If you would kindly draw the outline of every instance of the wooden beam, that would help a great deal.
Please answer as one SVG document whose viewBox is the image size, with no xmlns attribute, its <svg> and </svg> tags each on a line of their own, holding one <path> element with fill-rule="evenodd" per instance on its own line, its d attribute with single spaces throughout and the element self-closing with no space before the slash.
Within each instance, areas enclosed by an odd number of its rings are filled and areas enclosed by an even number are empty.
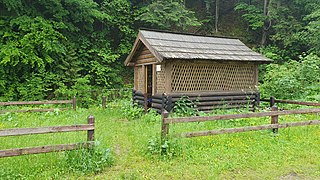
<svg viewBox="0 0 320 180">
<path fill-rule="evenodd" d="M 263 117 L 281 115 L 303 114 L 314 113 L 320 113 L 320 108 L 313 108 L 315 109 L 311 109 L 291 110 L 280 111 L 264 112 L 253 113 L 239 114 L 232 114 L 224 115 L 212 116 L 194 117 L 174 118 L 166 118 L 165 117 L 164 122 L 168 124 L 171 123 L 176 123 L 195 122 L 214 121 L 218 120 L 222 120 L 237 119 L 244 118 Z"/>
<path fill-rule="evenodd" d="M 2 106 L 13 105 L 31 105 L 48 104 L 71 104 L 74 102 L 71 100 L 57 100 L 53 101 L 20 101 L 4 102 L 0 102 L 1 107 Z"/>
<path fill-rule="evenodd" d="M 197 132 L 190 132 L 184 133 L 180 136 L 185 137 L 195 137 L 202 136 L 215 135 L 224 134 L 235 133 L 251 131 L 255 131 L 271 129 L 284 128 L 300 126 L 313 125 L 318 125 L 320 124 L 320 120 L 312 120 L 314 121 L 296 122 L 280 124 L 274 124 L 257 126 L 253 126 L 237 128 L 230 128 L 218 130 L 201 131 Z"/>
<path fill-rule="evenodd" d="M 69 109 L 70 108 L 51 108 L 47 109 L 37 109 L 21 110 L 0 110 L 0 114 L 8 112 L 19 112 L 17 113 L 22 112 L 22 113 L 25 112 L 52 112 L 58 109 L 58 110 L 62 110 L 61 111 Z"/>
<path fill-rule="evenodd" d="M 63 151 L 70 150 L 78 149 L 83 148 L 87 148 L 94 145 L 94 142 L 83 142 L 85 143 L 68 144 L 64 144 L 47 146 L 43 146 L 24 148 L 10 149 L 4 150 L 0 150 L 0 158 L 7 157 L 17 156 L 31 154 L 35 154 L 51 152 Z"/>
<path fill-rule="evenodd" d="M 60 126 L 43 127 L 37 128 L 26 128 L 8 129 L 0 130 L 0 137 L 9 136 L 30 135 L 31 134 L 43 134 L 48 133 L 65 132 L 80 131 L 89 130 L 94 130 L 94 125 L 92 124 L 80 124 L 78 125 Z"/>
<path fill-rule="evenodd" d="M 280 100 L 274 99 L 275 104 L 276 103 L 280 103 L 293 104 L 301 105 L 312 106 L 320 106 L 320 103 L 316 102 L 305 102 L 301 101 L 285 100 Z M 270 102 L 270 99 L 266 99 L 264 98 L 262 99 L 261 100 L 261 101 L 268 102 Z"/>
</svg>

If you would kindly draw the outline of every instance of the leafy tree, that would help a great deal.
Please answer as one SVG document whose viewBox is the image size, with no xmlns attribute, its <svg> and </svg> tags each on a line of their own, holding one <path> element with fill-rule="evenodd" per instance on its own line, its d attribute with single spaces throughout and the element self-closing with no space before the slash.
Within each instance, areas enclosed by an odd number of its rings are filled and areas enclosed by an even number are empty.
<svg viewBox="0 0 320 180">
<path fill-rule="evenodd" d="M 159 1 L 155 1 L 149 5 L 141 9 L 141 13 L 136 19 L 147 25 L 147 27 L 153 28 L 157 28 L 169 30 L 185 30 L 189 27 L 195 26 L 199 26 L 201 24 L 200 23 L 195 16 L 193 12 L 186 9 L 182 3 L 178 1 L 164 0 L 157 0 Z"/>
</svg>

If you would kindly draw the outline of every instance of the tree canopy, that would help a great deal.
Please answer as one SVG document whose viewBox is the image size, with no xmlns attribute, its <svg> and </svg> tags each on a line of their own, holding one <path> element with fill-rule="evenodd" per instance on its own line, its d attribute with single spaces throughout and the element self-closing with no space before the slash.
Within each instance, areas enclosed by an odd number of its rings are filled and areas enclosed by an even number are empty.
<svg viewBox="0 0 320 180">
<path fill-rule="evenodd" d="M 123 87 L 132 81 L 132 71 L 123 67 L 123 61 L 131 49 L 134 39 L 139 27 L 186 32 L 207 35 L 218 35 L 238 37 L 249 46 L 275 60 L 275 64 L 263 68 L 260 79 L 262 91 L 269 95 L 276 92 L 268 91 L 269 85 L 293 87 L 288 92 L 295 91 L 297 87 L 303 86 L 312 98 L 320 91 L 319 78 L 314 78 L 310 72 L 319 73 L 320 49 L 320 0 L 294 0 L 290 1 L 282 0 L 235 0 L 231 1 L 207 0 L 49 0 L 45 1 L 37 0 L 32 1 L 24 0 L 0 0 L 0 100 L 36 100 L 68 97 L 79 94 L 85 90 Z M 286 93 L 288 97 L 299 96 L 299 94 Z M 291 70 L 298 67 L 300 71 Z"/>
</svg>

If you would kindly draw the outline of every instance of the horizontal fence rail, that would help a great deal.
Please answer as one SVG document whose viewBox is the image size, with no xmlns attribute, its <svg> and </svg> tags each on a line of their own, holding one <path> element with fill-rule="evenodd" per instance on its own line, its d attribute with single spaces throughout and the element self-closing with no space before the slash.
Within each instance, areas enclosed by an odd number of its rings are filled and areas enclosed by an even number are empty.
<svg viewBox="0 0 320 180">
<path fill-rule="evenodd" d="M 42 127 L 38 128 L 24 128 L 10 129 L 0 130 L 0 137 L 9 136 L 32 135 L 30 134 L 42 134 L 51 133 L 66 132 L 79 131 L 90 130 L 94 130 L 94 125 L 92 124 L 82 124 L 80 125 L 61 126 Z"/>
<path fill-rule="evenodd" d="M 190 132 L 184 133 L 180 136 L 185 137 L 195 137 L 202 136 L 215 135 L 233 133 L 246 132 L 251 131 L 255 131 L 273 129 L 284 128 L 301 126 L 314 125 L 318 125 L 320 124 L 320 120 L 311 120 L 313 121 L 297 122 L 288 123 L 278 124 L 274 124 L 257 126 L 253 126 L 236 128 L 229 128 L 218 130 L 201 131 L 197 132 Z"/>
<path fill-rule="evenodd" d="M 276 103 L 294 104 L 299 105 L 314 106 L 320 106 L 320 103 L 314 102 L 305 102 L 301 101 L 285 100 L 280 100 L 273 98 L 275 97 L 270 97 L 270 99 L 266 99 L 264 98 L 260 100 L 264 102 L 269 102 L 270 104 L 270 106 L 272 106 Z"/>
<path fill-rule="evenodd" d="M 254 126 L 233 128 L 229 128 L 217 130 L 210 130 L 195 132 L 191 132 L 183 133 L 178 136 L 187 137 L 192 137 L 213 135 L 242 132 L 263 130 L 272 129 L 274 133 L 277 133 L 279 128 L 283 128 L 299 126 L 314 125 L 320 125 L 320 120 L 316 120 L 300 122 L 295 122 L 279 124 L 278 121 L 278 116 L 281 115 L 305 114 L 314 113 L 320 113 L 320 108 L 308 109 L 292 110 L 278 111 L 278 108 L 275 106 L 273 106 L 270 112 L 263 112 L 240 114 L 232 114 L 212 116 L 196 117 L 169 118 L 168 119 L 169 114 L 166 110 L 162 114 L 162 120 L 161 139 L 165 139 L 169 133 L 169 124 L 181 123 L 198 122 L 224 120 L 239 119 L 243 118 L 266 117 L 271 116 L 271 124 L 267 125 Z"/>
<path fill-rule="evenodd" d="M 165 124 L 181 123 L 192 122 L 214 121 L 219 120 L 239 119 L 244 118 L 264 117 L 271 116 L 285 115 L 298 114 L 320 113 L 320 108 L 314 108 L 316 109 L 311 109 L 291 110 L 278 111 L 264 112 L 251 113 L 241 114 L 233 114 L 225 115 L 211 116 L 195 117 L 175 118 L 164 118 L 163 120 Z"/>
<path fill-rule="evenodd" d="M 19 148 L 0 150 L 0 158 L 5 157 L 17 156 L 30 154 L 34 154 L 52 152 L 77 149 L 80 148 L 86 148 L 94 144 L 94 129 L 95 131 L 94 122 L 95 120 L 93 116 L 88 116 L 88 124 L 71 125 L 63 126 L 40 127 L 38 128 L 24 128 L 8 129 L 0 130 L 0 137 L 16 136 L 27 135 L 41 134 L 54 133 L 68 132 L 81 131 L 87 131 L 87 141 L 89 142 L 70 144 L 64 144 L 44 146 L 35 147 Z"/>
<path fill-rule="evenodd" d="M 74 102 L 71 100 L 57 100 L 53 101 L 20 101 L 4 102 L 0 102 L 0 105 L 4 106 L 11 105 L 32 105 L 49 104 L 71 104 Z"/>
<path fill-rule="evenodd" d="M 76 110 L 76 97 L 75 97 L 71 100 L 63 100 L 45 101 L 20 101 L 4 102 L 0 102 L 0 106 L 4 106 L 21 105 L 34 105 L 51 104 L 72 104 L 73 111 L 74 110 Z M 34 109 L 10 110 L 0 110 L 0 113 L 13 112 L 52 112 L 56 110 L 57 109 L 62 110 L 66 110 L 70 108 L 42 108 L 40 109 Z"/>
<path fill-rule="evenodd" d="M 47 146 L 43 146 L 26 148 L 20 148 L 4 150 L 0 150 L 0 158 L 7 157 L 17 156 L 33 154 L 45 153 L 52 152 L 64 151 L 68 150 L 72 150 L 82 148 L 86 148 L 90 147 L 94 145 L 94 142 L 84 142 L 82 143 L 68 144 L 64 144 Z"/>
</svg>

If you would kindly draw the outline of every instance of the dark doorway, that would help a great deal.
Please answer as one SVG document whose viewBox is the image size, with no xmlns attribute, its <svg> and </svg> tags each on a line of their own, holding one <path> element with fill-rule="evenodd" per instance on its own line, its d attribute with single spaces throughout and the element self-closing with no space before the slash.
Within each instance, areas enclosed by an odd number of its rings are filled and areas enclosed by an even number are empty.
<svg viewBox="0 0 320 180">
<path fill-rule="evenodd" d="M 147 86 L 146 89 L 147 87 L 146 91 L 148 95 L 148 98 L 151 98 L 152 94 L 152 85 L 153 73 L 153 69 L 152 65 L 147 65 L 146 68 L 147 68 L 146 75 L 147 78 L 146 81 Z"/>
</svg>

